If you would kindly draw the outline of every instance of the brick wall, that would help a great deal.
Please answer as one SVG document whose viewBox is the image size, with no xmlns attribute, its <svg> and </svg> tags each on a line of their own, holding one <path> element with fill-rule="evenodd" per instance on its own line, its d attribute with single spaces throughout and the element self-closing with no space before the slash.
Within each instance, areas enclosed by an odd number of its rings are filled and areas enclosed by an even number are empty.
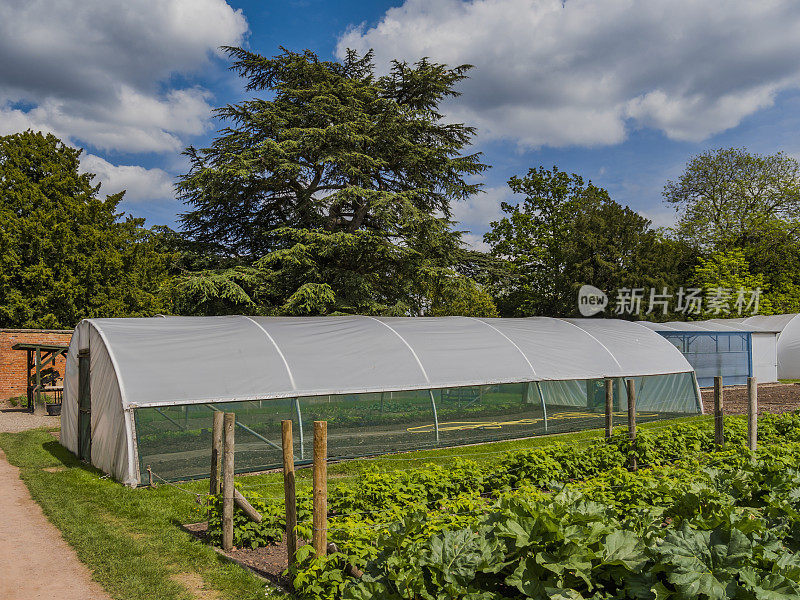
<svg viewBox="0 0 800 600">
<path fill-rule="evenodd" d="M 60 330 L 40 330 L 0 329 L 0 401 L 13 397 L 26 395 L 27 381 L 27 352 L 18 350 L 12 350 L 12 346 L 18 343 L 69 344 L 72 332 Z M 63 377 L 64 371 L 64 358 L 60 357 L 56 362 L 55 367 Z"/>
</svg>

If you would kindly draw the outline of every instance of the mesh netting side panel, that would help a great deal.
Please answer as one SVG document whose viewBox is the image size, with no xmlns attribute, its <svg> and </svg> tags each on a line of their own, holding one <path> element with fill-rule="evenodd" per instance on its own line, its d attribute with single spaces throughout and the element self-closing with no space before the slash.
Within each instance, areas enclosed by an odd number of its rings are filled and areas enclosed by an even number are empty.
<svg viewBox="0 0 800 600">
<path fill-rule="evenodd" d="M 141 473 L 144 479 L 147 466 L 160 476 L 170 480 L 209 477 L 213 415 L 214 411 L 235 412 L 237 423 L 235 434 L 236 450 L 236 471 L 243 472 L 274 468 L 282 464 L 281 438 L 281 420 L 293 418 L 293 401 L 283 400 L 267 400 L 251 402 L 223 403 L 135 409 L 136 430 Z M 299 439 L 296 439 L 296 453 L 299 453 Z"/>
<path fill-rule="evenodd" d="M 323 420 L 328 422 L 328 457 L 366 456 L 435 446 L 434 413 L 429 390 L 336 395 L 299 398 L 302 416 L 304 436 L 308 441 L 307 459 L 313 455 L 313 420 Z"/>
<path fill-rule="evenodd" d="M 678 333 L 672 334 L 661 332 L 663 336 L 673 343 L 684 355 L 696 372 L 699 387 L 711 387 L 715 376 L 722 375 L 725 385 L 745 385 L 750 372 L 750 350 L 747 333 Z"/>
<path fill-rule="evenodd" d="M 605 383 L 603 379 L 565 381 L 548 381 L 539 383 L 547 410 L 547 433 L 564 433 L 605 427 Z M 682 417 L 699 413 L 696 390 L 691 372 L 627 378 L 634 381 L 637 405 L 636 415 L 637 423 Z M 625 379 L 616 378 L 613 385 L 614 426 L 627 425 L 627 393 Z"/>
<path fill-rule="evenodd" d="M 540 398 L 534 384 L 521 383 L 486 386 L 471 388 L 455 388 L 436 391 L 436 400 L 439 417 L 440 443 L 444 445 L 457 445 L 519 438 L 541 434 L 544 430 L 544 415 Z M 464 396 L 459 390 L 471 390 L 471 394 Z"/>
<path fill-rule="evenodd" d="M 313 437 L 313 420 L 328 420 L 328 456 L 333 457 L 354 457 L 519 438 L 538 434 L 544 431 L 542 404 L 538 395 L 530 390 L 528 383 L 465 387 L 417 391 L 300 398 L 305 438 L 310 441 Z"/>
<path fill-rule="evenodd" d="M 281 420 L 292 419 L 295 460 L 297 464 L 309 464 L 313 458 L 313 421 L 328 421 L 328 455 L 331 459 L 360 457 L 415 450 L 523 438 L 548 433 L 559 433 L 603 428 L 605 423 L 605 384 L 603 379 L 576 381 L 552 381 L 412 391 L 305 397 L 296 399 L 136 409 L 135 414 L 140 465 L 143 475 L 148 465 L 161 477 L 174 480 L 207 477 L 209 472 L 213 412 L 217 410 L 236 413 L 236 472 L 251 472 L 278 468 L 282 465 Z M 697 412 L 696 395 L 691 373 L 635 378 L 638 402 L 637 417 L 638 422 L 683 416 Z M 614 381 L 615 425 L 625 425 L 627 405 L 625 386 L 621 378 Z"/>
</svg>

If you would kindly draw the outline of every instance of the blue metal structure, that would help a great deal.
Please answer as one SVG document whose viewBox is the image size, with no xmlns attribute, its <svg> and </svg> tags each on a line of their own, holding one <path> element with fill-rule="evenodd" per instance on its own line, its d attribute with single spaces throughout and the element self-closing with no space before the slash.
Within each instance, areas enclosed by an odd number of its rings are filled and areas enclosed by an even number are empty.
<svg viewBox="0 0 800 600">
<path fill-rule="evenodd" d="M 748 377 L 753 375 L 752 354 L 752 334 L 748 332 L 726 331 L 695 331 L 660 330 L 657 332 L 677 347 L 695 369 L 699 387 L 712 387 L 715 376 L 722 376 L 726 385 L 745 385 Z"/>
</svg>

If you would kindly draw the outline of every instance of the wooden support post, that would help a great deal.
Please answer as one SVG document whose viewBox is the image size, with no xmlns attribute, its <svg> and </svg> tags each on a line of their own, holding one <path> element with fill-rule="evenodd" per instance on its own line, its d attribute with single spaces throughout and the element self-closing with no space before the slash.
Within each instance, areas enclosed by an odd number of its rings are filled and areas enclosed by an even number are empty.
<svg viewBox="0 0 800 600">
<path fill-rule="evenodd" d="M 41 350 L 37 347 L 35 351 L 35 381 L 36 385 L 34 395 L 34 399 L 33 409 L 29 412 L 33 412 L 38 415 L 42 415 L 46 413 L 46 409 L 42 401 L 41 391 L 42 383 L 41 377 L 42 363 Z"/>
<path fill-rule="evenodd" d="M 628 427 L 629 439 L 631 443 L 630 465 L 631 471 L 638 471 L 638 463 L 636 453 L 636 406 L 635 383 L 633 379 L 627 379 L 628 422 Z"/>
<path fill-rule="evenodd" d="M 153 476 L 152 470 L 150 465 L 148 465 L 146 471 L 147 469 L 148 477 L 148 484 L 150 488 L 154 487 Z"/>
<path fill-rule="evenodd" d="M 323 556 L 327 554 L 327 421 L 314 421 L 313 450 L 313 546 L 318 556 Z"/>
<path fill-rule="evenodd" d="M 758 410 L 757 393 L 757 381 L 755 377 L 748 377 L 748 446 L 751 451 L 755 451 L 757 448 L 757 414 Z"/>
<path fill-rule="evenodd" d="M 239 491 L 234 488 L 234 502 L 245 514 L 248 518 L 257 523 L 261 523 L 263 517 L 247 500 Z"/>
<path fill-rule="evenodd" d="M 292 420 L 282 420 L 282 429 L 283 467 L 286 525 L 286 539 L 289 564 L 291 566 L 294 561 L 294 557 L 297 547 L 296 527 L 297 523 L 296 496 L 294 463 L 292 429 Z"/>
<path fill-rule="evenodd" d="M 614 388 L 614 380 L 610 378 L 605 378 L 605 426 L 606 430 L 605 432 L 606 438 L 611 438 L 613 431 L 613 410 Z"/>
<path fill-rule="evenodd" d="M 234 495 L 234 457 L 235 445 L 234 441 L 235 429 L 235 413 L 224 413 L 224 442 L 222 491 L 223 495 L 223 516 L 222 520 L 223 532 L 223 550 L 228 551 L 232 549 L 233 545 L 233 525 Z"/>
<path fill-rule="evenodd" d="M 220 481 L 222 456 L 223 434 L 223 424 L 224 414 L 221 412 L 214 412 L 213 416 L 212 437 L 211 466 L 209 489 L 209 495 L 219 495 L 221 490 Z"/>
<path fill-rule="evenodd" d="M 344 569 L 345 573 L 351 576 L 356 578 L 360 578 L 363 576 L 363 572 L 351 563 L 346 563 Z M 339 552 L 339 550 L 335 543 L 331 542 L 332 543 L 328 543 L 327 548 L 328 554 L 334 554 Z"/>
<path fill-rule="evenodd" d="M 33 371 L 34 367 L 33 350 L 27 350 L 26 352 L 28 368 L 26 398 L 27 396 L 27 410 L 31 413 L 33 410 L 33 391 L 34 387 L 33 380 Z"/>
<path fill-rule="evenodd" d="M 715 437 L 715 444 L 716 450 L 722 450 L 724 447 L 724 435 L 723 404 L 723 380 L 721 376 L 714 376 L 714 415 Z"/>
</svg>

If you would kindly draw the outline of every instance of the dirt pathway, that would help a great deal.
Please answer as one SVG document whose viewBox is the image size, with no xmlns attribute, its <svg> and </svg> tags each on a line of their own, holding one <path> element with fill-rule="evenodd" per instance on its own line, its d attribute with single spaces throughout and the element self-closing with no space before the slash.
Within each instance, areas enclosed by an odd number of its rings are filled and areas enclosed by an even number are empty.
<svg viewBox="0 0 800 600">
<path fill-rule="evenodd" d="M 4 454 L 0 449 L 0 599 L 5 600 L 111 600 L 98 583 L 92 581 L 89 569 L 79 561 L 74 551 L 62 538 L 59 531 L 47 520 L 38 504 L 33 501 L 25 485 L 19 478 L 18 469 L 9 464 Z"/>
<path fill-rule="evenodd" d="M 789 383 L 791 384 L 772 383 L 770 384 L 758 384 L 758 414 L 773 413 L 777 414 L 800 410 L 800 384 Z M 723 397 L 723 414 L 746 414 L 748 410 L 748 394 L 746 386 L 733 386 L 724 388 Z M 713 389 L 702 389 L 702 397 L 705 414 L 713 414 L 714 408 Z"/>
</svg>

